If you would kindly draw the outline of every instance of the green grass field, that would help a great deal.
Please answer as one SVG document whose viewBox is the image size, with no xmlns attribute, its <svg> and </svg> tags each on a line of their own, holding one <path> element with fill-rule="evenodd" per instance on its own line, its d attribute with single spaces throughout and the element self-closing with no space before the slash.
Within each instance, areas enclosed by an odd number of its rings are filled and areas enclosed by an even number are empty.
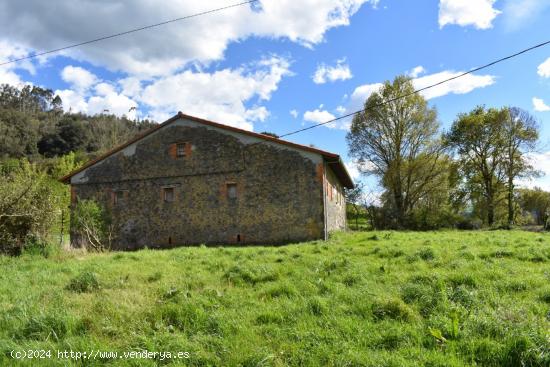
<svg viewBox="0 0 550 367">
<path fill-rule="evenodd" d="M 27 254 L 17 258 L 0 257 L 0 365 L 114 365 L 267 366 L 550 366 L 550 234 L 509 231 L 449 232 L 370 232 L 337 234 L 328 242 L 314 242 L 277 247 L 195 247 L 160 251 L 146 250 L 130 253 L 83 254 L 76 253 L 50 253 L 49 257 Z M 10 357 L 11 350 L 92 351 L 152 351 L 189 352 L 188 359 L 111 359 L 107 357 L 83 360 L 59 359 L 54 354 L 51 359 L 15 360 Z"/>
</svg>

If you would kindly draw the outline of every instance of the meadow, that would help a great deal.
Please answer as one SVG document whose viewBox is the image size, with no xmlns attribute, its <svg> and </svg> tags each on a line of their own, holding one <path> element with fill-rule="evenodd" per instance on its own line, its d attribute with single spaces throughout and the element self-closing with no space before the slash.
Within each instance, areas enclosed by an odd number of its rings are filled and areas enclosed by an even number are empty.
<svg viewBox="0 0 550 367">
<path fill-rule="evenodd" d="M 153 366 L 158 365 L 219 366 L 550 366 L 550 234 L 518 231 L 486 231 L 394 232 L 339 232 L 329 240 L 274 247 L 191 247 L 166 250 L 143 250 L 135 252 L 89 253 L 57 251 L 30 251 L 19 257 L 0 257 L 0 365 L 64 366 L 71 365 Z M 140 359 L 97 357 L 93 359 L 59 359 L 56 355 L 42 359 L 14 359 L 9 355 L 13 350 L 90 351 L 160 351 L 189 352 L 188 358 Z"/>
</svg>

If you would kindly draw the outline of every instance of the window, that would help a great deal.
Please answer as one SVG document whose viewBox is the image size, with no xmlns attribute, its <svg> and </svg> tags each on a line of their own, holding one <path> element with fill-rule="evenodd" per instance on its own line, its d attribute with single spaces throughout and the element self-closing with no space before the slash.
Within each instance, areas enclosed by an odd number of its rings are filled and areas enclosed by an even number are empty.
<svg viewBox="0 0 550 367">
<path fill-rule="evenodd" d="M 186 143 L 177 143 L 176 146 L 176 157 L 185 157 L 186 155 Z"/>
<path fill-rule="evenodd" d="M 237 198 L 237 184 L 235 183 L 228 183 L 226 184 L 227 192 L 227 198 L 233 200 Z"/>
<path fill-rule="evenodd" d="M 117 191 L 115 191 L 113 196 L 115 205 L 123 203 L 125 200 L 125 191 L 119 190 Z"/>
<path fill-rule="evenodd" d="M 164 202 L 173 202 L 175 197 L 174 187 L 166 187 L 164 188 L 163 189 L 163 198 Z"/>
</svg>

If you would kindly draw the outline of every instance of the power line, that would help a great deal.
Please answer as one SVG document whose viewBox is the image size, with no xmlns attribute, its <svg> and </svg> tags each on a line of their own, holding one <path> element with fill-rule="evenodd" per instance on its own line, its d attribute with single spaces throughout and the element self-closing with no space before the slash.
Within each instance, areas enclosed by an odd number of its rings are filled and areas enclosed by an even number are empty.
<svg viewBox="0 0 550 367">
<path fill-rule="evenodd" d="M 136 32 L 145 30 L 180 21 L 213 13 L 248 4 L 254 3 L 260 0 L 251 0 L 242 2 L 198 13 L 173 19 L 166 21 L 141 27 L 106 36 L 58 48 L 34 54 L 0 63 L 1 66 L 32 58 L 54 53 L 73 48 L 97 42 L 118 37 Z"/>
<path fill-rule="evenodd" d="M 370 109 L 382 106 L 386 104 L 421 92 L 467 75 L 489 67 L 515 57 L 533 50 L 550 44 L 550 40 L 527 48 L 515 53 L 491 62 L 479 67 L 477 67 L 468 71 L 441 81 L 419 89 L 415 90 L 414 91 L 382 102 L 373 106 L 349 113 L 333 119 L 291 132 L 278 136 L 280 138 L 292 135 L 321 126 L 352 116 L 358 113 L 365 112 Z"/>
</svg>

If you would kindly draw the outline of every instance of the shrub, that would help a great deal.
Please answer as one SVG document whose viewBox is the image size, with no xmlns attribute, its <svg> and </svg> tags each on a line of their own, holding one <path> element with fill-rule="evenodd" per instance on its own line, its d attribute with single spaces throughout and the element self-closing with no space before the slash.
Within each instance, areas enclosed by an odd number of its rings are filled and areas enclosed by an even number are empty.
<svg viewBox="0 0 550 367">
<path fill-rule="evenodd" d="M 435 255 L 434 251 L 430 248 L 424 248 L 417 252 L 417 254 L 422 260 L 429 261 L 435 259 Z"/>
<path fill-rule="evenodd" d="M 111 248 L 114 230 L 110 213 L 100 204 L 93 200 L 80 200 L 75 206 L 72 212 L 72 232 L 78 239 L 77 241 L 89 249 L 97 251 L 102 251 Z"/>
<path fill-rule="evenodd" d="M 34 164 L 29 163 L 26 159 L 17 160 L 12 159 L 0 163 L 0 253 L 11 255 L 19 255 L 27 245 L 35 244 L 33 239 L 42 239 L 46 238 L 55 220 L 57 211 L 55 209 L 59 207 L 60 197 L 55 193 L 54 184 L 51 179 Z"/>
<path fill-rule="evenodd" d="M 99 289 L 100 285 L 95 273 L 88 271 L 84 271 L 71 280 L 69 284 L 67 285 L 67 289 L 77 293 L 81 293 L 90 292 L 94 290 Z"/>
</svg>

